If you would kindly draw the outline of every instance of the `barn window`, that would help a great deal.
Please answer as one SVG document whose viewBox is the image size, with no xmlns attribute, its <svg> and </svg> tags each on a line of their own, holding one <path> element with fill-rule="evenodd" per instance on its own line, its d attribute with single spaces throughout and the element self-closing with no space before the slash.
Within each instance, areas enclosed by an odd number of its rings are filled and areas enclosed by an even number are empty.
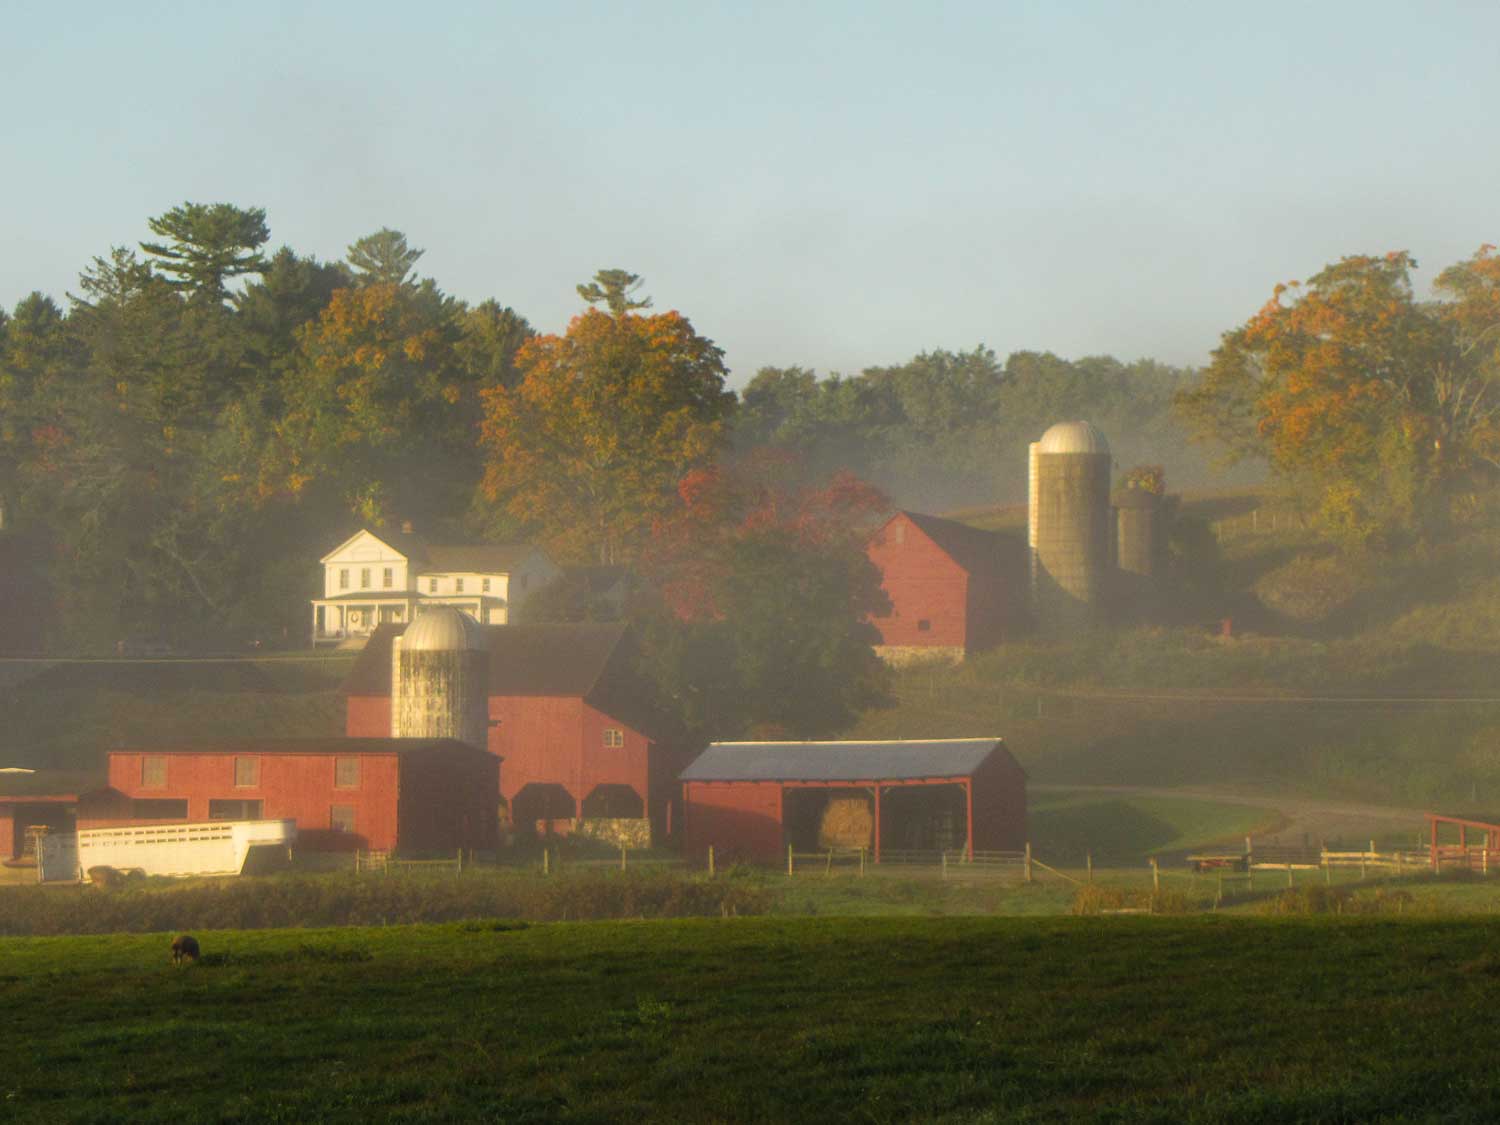
<svg viewBox="0 0 1500 1125">
<path fill-rule="evenodd" d="M 460 593 L 464 593 L 465 580 L 461 577 L 455 579 L 455 592 Z"/>
<path fill-rule="evenodd" d="M 167 780 L 167 764 L 165 756 L 157 755 L 143 756 L 141 784 L 143 788 L 158 788 L 165 787 Z"/>
<path fill-rule="evenodd" d="M 623 748 L 624 744 L 623 731 L 617 728 L 605 728 L 603 731 L 603 746 L 606 748 Z"/>
<path fill-rule="evenodd" d="M 350 571 L 346 568 L 339 569 L 339 589 L 344 590 L 348 589 L 349 585 Z"/>
<path fill-rule="evenodd" d="M 234 762 L 234 787 L 255 787 L 259 785 L 259 759 L 255 757 L 235 757 Z"/>
<path fill-rule="evenodd" d="M 393 568 L 387 567 L 382 570 L 382 584 L 384 588 L 391 588 L 393 585 Z"/>
<path fill-rule="evenodd" d="M 360 762 L 358 758 L 347 757 L 335 759 L 335 787 L 347 789 L 359 788 L 360 782 Z"/>
<path fill-rule="evenodd" d="M 188 815 L 188 801 L 184 799 L 137 799 L 132 802 L 132 818 L 156 820 L 163 819 L 186 819 Z"/>
<path fill-rule="evenodd" d="M 920 619 L 917 623 L 917 630 L 920 632 L 928 632 L 931 628 L 931 624 L 930 620 L 924 619 Z"/>
<path fill-rule="evenodd" d="M 257 820 L 262 818 L 262 802 L 258 800 L 224 799 L 210 799 L 208 812 L 209 818 L 217 820 Z"/>
<path fill-rule="evenodd" d="M 355 811 L 353 805 L 332 805 L 330 809 L 330 828 L 336 832 L 352 833 L 355 829 Z"/>
</svg>

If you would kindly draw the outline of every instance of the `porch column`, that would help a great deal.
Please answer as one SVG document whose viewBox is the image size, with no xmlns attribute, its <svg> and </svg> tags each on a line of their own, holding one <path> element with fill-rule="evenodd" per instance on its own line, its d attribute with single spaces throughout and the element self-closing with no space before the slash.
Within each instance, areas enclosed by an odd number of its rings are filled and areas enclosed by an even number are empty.
<svg viewBox="0 0 1500 1125">
<path fill-rule="evenodd" d="M 881 786 L 877 783 L 874 787 L 874 862 L 878 864 L 881 860 Z"/>
<path fill-rule="evenodd" d="M 974 851 L 974 830 L 972 792 L 972 778 L 964 780 L 964 786 L 966 802 L 967 834 L 967 854 L 968 858 L 972 863 Z"/>
</svg>

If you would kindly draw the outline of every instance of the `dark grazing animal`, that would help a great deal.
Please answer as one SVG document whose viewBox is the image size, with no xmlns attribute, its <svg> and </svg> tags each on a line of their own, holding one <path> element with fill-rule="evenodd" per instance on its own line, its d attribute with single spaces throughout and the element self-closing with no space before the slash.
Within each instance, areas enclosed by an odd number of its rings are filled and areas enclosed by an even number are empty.
<svg viewBox="0 0 1500 1125">
<path fill-rule="evenodd" d="M 200 945 L 194 937 L 187 935 L 180 935 L 171 944 L 171 949 L 173 963 L 180 966 L 185 959 L 197 962 L 200 956 Z"/>
</svg>

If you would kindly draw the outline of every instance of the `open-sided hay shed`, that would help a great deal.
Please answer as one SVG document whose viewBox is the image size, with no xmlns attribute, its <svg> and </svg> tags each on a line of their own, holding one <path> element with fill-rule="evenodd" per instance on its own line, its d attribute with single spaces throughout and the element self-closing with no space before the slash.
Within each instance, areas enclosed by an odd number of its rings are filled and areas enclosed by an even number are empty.
<svg viewBox="0 0 1500 1125">
<path fill-rule="evenodd" d="M 712 743 L 683 773 L 686 851 L 693 856 L 713 846 L 721 856 L 775 860 L 788 848 L 868 847 L 877 863 L 883 850 L 963 849 L 967 852 L 1021 848 L 1026 840 L 1026 776 L 999 738 L 916 741 Z"/>
</svg>

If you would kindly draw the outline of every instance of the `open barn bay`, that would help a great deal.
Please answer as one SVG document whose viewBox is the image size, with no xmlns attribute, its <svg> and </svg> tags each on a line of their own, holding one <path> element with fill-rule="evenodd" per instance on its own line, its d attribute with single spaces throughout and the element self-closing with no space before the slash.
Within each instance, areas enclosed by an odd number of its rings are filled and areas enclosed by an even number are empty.
<svg viewBox="0 0 1500 1125">
<path fill-rule="evenodd" d="M 1500 1113 L 1500 1079 L 1482 1033 L 1500 998 L 1500 923 L 1484 919 L 1342 918 L 1031 919 L 957 918 L 749 919 L 535 925 L 483 922 L 428 926 L 201 933 L 204 963 L 177 971 L 169 963 L 165 934 L 0 940 L 0 999 L 11 1016 L 0 1098 L 7 1120 L 535 1120 L 1184 1121 L 1494 1120 Z"/>
</svg>

